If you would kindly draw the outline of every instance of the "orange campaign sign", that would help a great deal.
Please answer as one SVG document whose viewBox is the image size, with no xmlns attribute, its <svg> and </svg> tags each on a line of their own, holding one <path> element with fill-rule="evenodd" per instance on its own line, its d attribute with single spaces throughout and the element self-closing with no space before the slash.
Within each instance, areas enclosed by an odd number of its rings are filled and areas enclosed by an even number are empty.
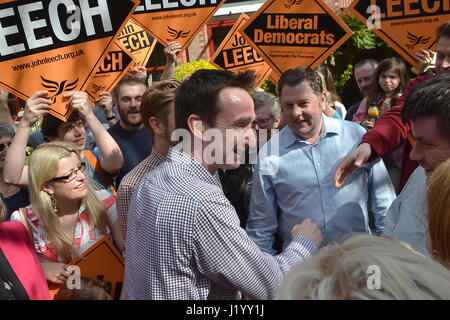
<svg viewBox="0 0 450 320">
<path fill-rule="evenodd" d="M 91 100 L 95 103 L 95 99 L 99 97 L 101 92 L 111 92 L 117 84 L 134 64 L 135 58 L 117 39 L 103 60 L 88 87 L 86 90 Z"/>
<path fill-rule="evenodd" d="M 118 38 L 118 40 L 136 59 L 132 67 L 146 66 L 150 58 L 156 44 L 157 40 L 155 39 L 140 26 L 135 22 L 131 18 L 125 26 Z"/>
<path fill-rule="evenodd" d="M 224 70 L 228 70 L 234 72 L 241 72 L 247 70 L 254 70 L 256 77 L 256 86 L 260 87 L 264 82 L 272 71 L 270 67 L 249 43 L 242 36 L 238 30 L 249 18 L 246 14 L 243 13 L 236 22 L 216 51 L 210 62 L 219 69 Z"/>
<path fill-rule="evenodd" d="M 15 0 L 0 1 L 0 65 L 2 72 L 0 85 L 9 92 L 25 100 L 38 91 L 49 90 L 48 98 L 53 102 L 50 113 L 64 121 L 70 116 L 72 110 L 67 105 L 63 95 L 71 91 L 85 91 L 110 47 L 139 3 L 138 0 L 94 0 L 90 1 L 82 0 Z"/>
<path fill-rule="evenodd" d="M 419 62 L 415 60 L 416 54 L 421 49 L 430 49 L 435 51 L 436 47 L 436 37 L 435 32 L 437 27 L 450 19 L 450 0 L 435 0 L 431 1 L 423 0 L 354 0 L 350 7 L 350 11 L 370 29 L 389 45 L 410 64 L 417 67 Z"/>
<path fill-rule="evenodd" d="M 155 37 L 159 42 L 165 46 L 170 42 L 174 41 L 181 45 L 180 53 L 185 49 L 224 2 L 226 0 L 141 0 L 132 18 L 139 23 L 144 29 Z"/>
<path fill-rule="evenodd" d="M 124 276 L 124 270 L 125 266 L 123 257 L 106 236 L 104 236 L 83 253 L 81 256 L 68 263 L 69 266 L 73 265 L 78 267 L 80 272 L 68 278 L 68 285 L 77 283 L 76 277 L 79 276 L 88 278 L 92 280 L 100 280 L 106 283 L 111 289 L 109 293 L 111 297 L 115 300 L 119 299 L 122 288 Z M 60 285 L 53 284 L 49 286 L 50 294 L 52 298 L 57 294 L 60 289 Z M 76 290 L 74 287 L 70 290 Z"/>
<path fill-rule="evenodd" d="M 321 0 L 267 0 L 264 4 L 239 31 L 258 52 L 278 75 L 293 67 L 300 66 L 316 67 L 351 36 L 352 32 L 344 22 Z"/>
<path fill-rule="evenodd" d="M 277 73 L 272 71 L 270 75 L 269 76 L 270 80 L 277 86 L 280 79 L 280 77 Z"/>
</svg>

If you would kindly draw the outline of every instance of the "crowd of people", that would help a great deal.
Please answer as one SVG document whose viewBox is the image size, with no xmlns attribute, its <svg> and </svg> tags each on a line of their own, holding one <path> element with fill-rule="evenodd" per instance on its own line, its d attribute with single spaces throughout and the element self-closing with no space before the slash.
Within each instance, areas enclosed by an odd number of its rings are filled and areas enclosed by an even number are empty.
<svg viewBox="0 0 450 320">
<path fill-rule="evenodd" d="M 324 63 L 315 70 L 300 66 L 285 71 L 279 80 L 276 95 L 255 88 L 253 72 L 235 73 L 217 70 L 199 70 L 181 80 L 172 79 L 179 44 L 172 42 L 165 47 L 166 68 L 159 81 L 148 84 L 144 67 L 121 80 L 112 93 L 103 93 L 93 102 L 84 91 L 65 94 L 73 113 L 66 122 L 49 115 L 51 104 L 46 91 L 35 92 L 26 102 L 21 120 L 17 125 L 5 114 L 7 94 L 1 91 L 0 156 L 0 189 L 2 204 L 0 219 L 0 299 L 51 299 L 48 286 L 56 283 L 62 287 L 53 299 L 111 299 L 110 288 L 98 279 L 81 278 L 81 290 L 66 285 L 72 274 L 68 264 L 104 236 L 108 237 L 125 259 L 121 299 L 450 299 L 450 20 L 436 31 L 437 51 L 423 50 L 417 53 L 418 76 L 411 80 L 404 60 L 395 56 L 382 61 L 362 60 L 355 65 L 354 74 L 362 99 L 349 108 L 344 106 L 334 87 L 334 76 Z M 26 151 L 30 145 L 34 149 L 28 157 Z M 38 122 L 41 130 L 32 131 Z"/>
</svg>

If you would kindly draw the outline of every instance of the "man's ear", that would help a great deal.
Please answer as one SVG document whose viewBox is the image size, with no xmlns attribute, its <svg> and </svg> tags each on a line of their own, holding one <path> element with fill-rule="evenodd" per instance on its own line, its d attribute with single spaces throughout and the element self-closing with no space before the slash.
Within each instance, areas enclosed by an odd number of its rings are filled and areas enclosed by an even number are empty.
<svg viewBox="0 0 450 320">
<path fill-rule="evenodd" d="M 48 183 L 46 183 L 42 186 L 42 190 L 49 194 L 51 197 L 54 193 L 54 190 L 52 184 L 47 182 Z"/>
<path fill-rule="evenodd" d="M 203 134 L 205 129 L 203 125 L 203 122 L 198 115 L 195 114 L 191 114 L 188 119 L 187 122 L 189 130 L 194 136 L 201 140 L 203 139 Z"/>
<path fill-rule="evenodd" d="M 322 92 L 321 101 L 321 106 L 322 112 L 325 112 L 327 108 L 327 92 L 325 91 Z"/>
<path fill-rule="evenodd" d="M 281 116 L 279 117 L 274 118 L 274 129 L 277 129 L 281 121 Z"/>
<path fill-rule="evenodd" d="M 160 120 L 155 117 L 150 117 L 148 121 L 150 126 L 155 134 L 162 134 L 164 133 L 164 129 L 162 126 Z"/>
</svg>

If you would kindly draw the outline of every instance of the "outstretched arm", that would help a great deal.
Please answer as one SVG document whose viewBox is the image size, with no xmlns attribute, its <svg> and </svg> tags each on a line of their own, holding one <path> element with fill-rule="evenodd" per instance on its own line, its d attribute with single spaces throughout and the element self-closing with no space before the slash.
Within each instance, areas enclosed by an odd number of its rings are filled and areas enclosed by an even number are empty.
<svg viewBox="0 0 450 320">
<path fill-rule="evenodd" d="M 363 136 L 362 141 L 358 148 L 349 154 L 338 166 L 335 172 L 334 177 L 335 186 L 339 188 L 343 186 L 346 180 L 352 171 L 370 160 L 376 159 L 394 148 L 407 138 L 410 127 L 410 123 L 403 123 L 401 116 L 401 111 L 406 97 L 412 88 L 419 83 L 430 78 L 430 76 L 422 76 L 411 82 L 403 94 L 398 100 L 395 106 L 390 110 L 385 112 L 376 122 L 372 129 Z"/>
<path fill-rule="evenodd" d="M 25 152 L 27 145 L 29 134 L 31 128 L 41 115 L 50 112 L 51 100 L 46 98 L 48 91 L 41 91 L 34 94 L 27 100 L 22 119 L 17 129 L 16 134 L 8 151 L 5 160 L 3 176 L 5 183 L 22 186 L 28 186 L 28 169 L 25 165 Z"/>
<path fill-rule="evenodd" d="M 334 174 L 334 178 L 333 178 L 336 188 L 341 188 L 345 183 L 347 179 L 354 170 L 361 166 L 368 161 L 371 155 L 372 151 L 370 144 L 366 143 L 362 143 L 353 151 L 346 156 L 342 162 L 338 165 Z"/>
<path fill-rule="evenodd" d="M 117 121 L 117 120 L 114 115 L 113 108 L 112 110 L 113 102 L 112 97 L 110 93 L 108 92 L 102 92 L 99 97 L 95 100 L 98 106 L 102 108 L 106 116 L 108 123 L 110 126 L 114 125 Z"/>
<path fill-rule="evenodd" d="M 103 126 L 92 111 L 92 104 L 89 99 L 87 93 L 83 92 L 71 92 L 64 95 L 69 98 L 68 102 L 73 109 L 78 111 L 81 117 L 90 128 L 92 132 L 101 156 L 100 164 L 101 168 L 111 174 L 117 173 L 123 165 L 123 156 L 119 147 L 115 140 L 111 136 Z"/>
<path fill-rule="evenodd" d="M 11 115 L 9 108 L 7 99 L 8 99 L 9 92 L 1 88 L 0 89 L 0 121 L 3 122 L 7 123 L 11 125 L 15 128 L 14 122 Z"/>
<path fill-rule="evenodd" d="M 160 78 L 160 80 L 164 80 L 171 79 L 174 77 L 174 71 L 176 63 L 177 57 L 176 55 L 180 52 L 181 48 L 181 45 L 175 42 L 171 42 L 167 44 L 167 45 L 164 49 L 164 54 L 166 58 L 166 63 L 165 68 Z"/>
</svg>

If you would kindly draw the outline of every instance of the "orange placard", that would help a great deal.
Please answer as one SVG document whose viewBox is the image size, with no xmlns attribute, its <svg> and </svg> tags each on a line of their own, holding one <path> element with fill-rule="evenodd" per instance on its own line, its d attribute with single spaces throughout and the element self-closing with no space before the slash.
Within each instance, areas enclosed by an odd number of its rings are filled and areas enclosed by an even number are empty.
<svg viewBox="0 0 450 320">
<path fill-rule="evenodd" d="M 121 292 L 124 276 L 124 270 L 125 266 L 124 259 L 108 238 L 104 236 L 78 257 L 69 263 L 67 265 L 77 265 L 80 269 L 80 276 L 88 278 L 92 280 L 100 280 L 110 284 L 111 292 L 108 292 L 114 300 L 118 300 Z M 49 288 L 52 299 L 60 289 L 60 285 L 52 284 Z M 75 288 L 71 290 L 76 290 Z"/>
<path fill-rule="evenodd" d="M 187 48 L 190 43 L 219 8 L 226 0 L 202 0 L 198 1 L 170 0 L 141 0 L 140 4 L 133 15 L 133 19 L 141 25 L 144 29 L 155 37 L 159 42 L 165 46 L 171 41 L 175 41 L 181 45 L 180 53 Z"/>
<path fill-rule="evenodd" d="M 2 72 L 0 84 L 3 88 L 25 100 L 38 91 L 49 90 L 48 98 L 53 101 L 52 108 L 50 113 L 64 121 L 70 116 L 71 111 L 62 95 L 70 91 L 85 91 L 104 57 L 129 18 L 139 4 L 139 0 L 101 0 L 87 1 L 81 0 L 55 1 L 17 0 L 15 1 L 0 1 L 0 65 Z"/>
<path fill-rule="evenodd" d="M 103 60 L 103 61 L 90 83 L 86 91 L 88 94 L 90 99 L 95 103 L 95 99 L 99 97 L 101 92 L 110 92 L 117 84 L 134 64 L 135 58 L 117 39 L 109 51 Z"/>
<path fill-rule="evenodd" d="M 428 49 L 435 50 L 436 46 L 436 37 L 435 32 L 437 27 L 450 19 L 450 0 L 432 0 L 434 1 L 418 0 L 354 0 L 349 9 L 356 17 L 364 23 L 376 34 L 387 43 L 410 64 L 417 67 L 419 62 L 415 60 L 416 54 L 421 49 Z"/>
<path fill-rule="evenodd" d="M 307 66 L 311 68 L 315 68 L 352 35 L 352 31 L 345 24 L 322 0 L 267 0 L 264 4 L 239 31 L 252 45 L 278 75 L 293 67 L 300 66 Z"/>
<path fill-rule="evenodd" d="M 270 80 L 277 86 L 278 86 L 278 83 L 280 79 L 280 77 L 277 73 L 272 71 L 269 76 Z"/>
<path fill-rule="evenodd" d="M 264 82 L 272 71 L 270 67 L 249 43 L 242 36 L 238 30 L 244 23 L 248 21 L 249 17 L 243 13 L 236 22 L 216 51 L 210 62 L 219 69 L 224 70 L 228 70 L 234 72 L 241 72 L 247 70 L 254 70 L 256 77 L 256 86 L 260 87 Z"/>
<path fill-rule="evenodd" d="M 157 40 L 155 39 L 140 26 L 135 22 L 131 18 L 127 23 L 124 28 L 119 35 L 118 39 L 121 43 L 136 59 L 132 67 L 146 66 L 150 58 L 156 44 Z"/>
</svg>

